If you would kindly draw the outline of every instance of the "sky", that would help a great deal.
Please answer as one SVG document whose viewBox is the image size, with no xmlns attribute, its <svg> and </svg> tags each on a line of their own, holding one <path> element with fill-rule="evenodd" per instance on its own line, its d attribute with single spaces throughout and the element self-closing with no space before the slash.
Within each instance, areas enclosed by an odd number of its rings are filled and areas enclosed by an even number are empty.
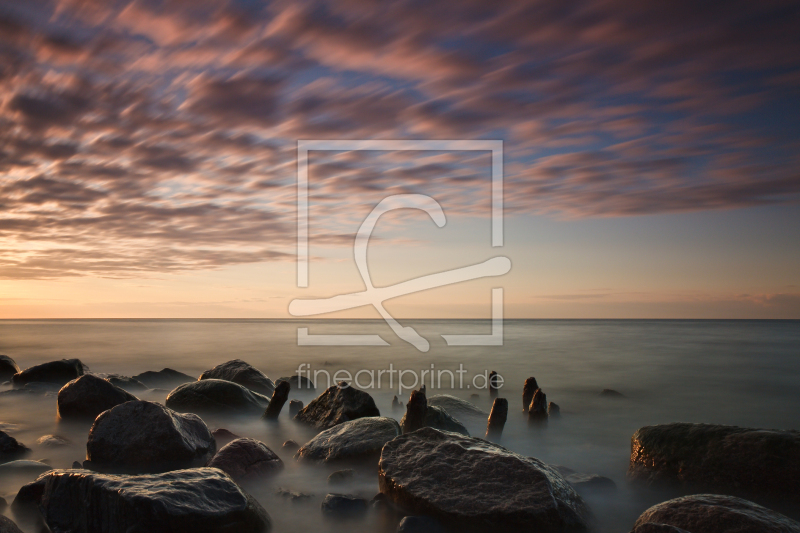
<svg viewBox="0 0 800 533">
<path fill-rule="evenodd" d="M 214 1 L 0 0 L 0 318 L 288 318 L 292 299 L 321 298 L 365 290 L 353 257 L 354 237 L 362 221 L 385 196 L 400 194 L 427 194 L 440 204 L 448 222 L 440 228 L 420 210 L 393 211 L 380 218 L 369 247 L 369 272 L 378 287 L 505 256 L 512 262 L 511 272 L 387 300 L 386 307 L 396 318 L 488 318 L 492 287 L 503 287 L 506 318 L 800 318 L 800 7 L 795 1 L 470 1 Z M 502 140 L 504 197 L 504 246 L 491 246 L 492 154 L 481 151 L 312 151 L 309 156 L 309 287 L 297 287 L 297 140 Z M 320 317 L 378 317 L 374 308 L 365 307 Z"/>
</svg>

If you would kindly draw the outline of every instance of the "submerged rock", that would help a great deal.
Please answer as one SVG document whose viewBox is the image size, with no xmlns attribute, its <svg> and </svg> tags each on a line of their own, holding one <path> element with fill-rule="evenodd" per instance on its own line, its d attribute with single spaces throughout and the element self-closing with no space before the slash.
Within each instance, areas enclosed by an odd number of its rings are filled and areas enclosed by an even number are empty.
<svg viewBox="0 0 800 533">
<path fill-rule="evenodd" d="M 450 395 L 443 394 L 432 396 L 427 399 L 429 408 L 431 406 L 441 407 L 447 413 L 461 422 L 469 424 L 474 423 L 483 425 L 487 420 L 489 413 L 480 409 L 470 402 L 461 399 Z"/>
<path fill-rule="evenodd" d="M 353 480 L 356 474 L 355 470 L 351 469 L 345 469 L 343 470 L 335 471 L 328 476 L 327 480 L 328 484 L 334 485 L 343 484 Z"/>
<path fill-rule="evenodd" d="M 707 490 L 753 494 L 771 494 L 779 497 L 800 500 L 800 431 L 768 430 L 705 424 L 677 423 L 643 427 L 634 434 L 631 441 L 631 457 L 627 475 L 630 480 L 651 484 L 663 483 L 676 484 L 696 490 Z"/>
<path fill-rule="evenodd" d="M 601 491 L 616 490 L 616 485 L 614 481 L 607 477 L 601 476 L 597 474 L 589 474 L 579 473 L 569 468 L 562 466 L 557 466 L 553 465 L 552 468 L 556 469 L 573 488 L 580 492 L 585 491 Z"/>
<path fill-rule="evenodd" d="M 800 533 L 800 523 L 781 514 L 746 500 L 729 496 L 702 494 L 677 498 L 654 506 L 645 511 L 637 520 L 634 526 L 635 533 L 644 533 L 649 530 L 643 527 L 647 524 L 661 524 L 678 528 L 693 533 Z M 660 531 L 655 528 L 648 531 Z"/>
<path fill-rule="evenodd" d="M 399 425 L 393 418 L 379 417 L 365 417 L 339 424 L 320 433 L 297 451 L 294 457 L 298 460 L 326 463 L 340 461 L 362 461 L 377 460 L 384 445 L 402 433 Z"/>
<path fill-rule="evenodd" d="M 241 438 L 240 436 L 233 433 L 226 429 L 223 428 L 219 428 L 212 431 L 212 434 L 215 440 L 218 449 L 222 449 L 221 448 L 234 440 Z"/>
<path fill-rule="evenodd" d="M 56 532 L 76 532 L 111 533 L 124 532 L 173 533 L 182 532 L 205 533 L 229 532 L 254 533 L 268 532 L 271 527 L 270 517 L 260 504 L 220 470 L 211 468 L 199 468 L 152 475 L 126 476 L 93 473 L 83 470 L 56 470 L 40 476 L 36 481 L 22 487 L 15 498 L 13 505 L 16 509 L 37 509 L 50 530 Z"/>
<path fill-rule="evenodd" d="M 470 436 L 469 432 L 461 422 L 449 414 L 444 408 L 437 406 L 427 406 L 423 427 L 431 427 L 439 430 L 459 433 L 466 436 Z M 401 421 L 401 427 L 403 426 L 407 416 L 405 414 Z"/>
<path fill-rule="evenodd" d="M 103 412 L 125 402 L 139 400 L 136 397 L 106 380 L 91 374 L 86 374 L 68 383 L 58 392 L 58 415 L 62 418 L 88 418 L 93 419 Z"/>
<path fill-rule="evenodd" d="M 611 389 L 603 389 L 600 394 L 601 397 L 612 398 L 625 398 L 625 395 L 615 390 Z"/>
<path fill-rule="evenodd" d="M 397 437 L 384 446 L 379 465 L 379 483 L 381 492 L 410 513 L 434 517 L 450 529 L 477 533 L 537 531 L 547 532 L 587 531 L 591 513 L 581 498 L 556 470 L 536 459 L 522 456 L 493 443 L 429 428 L 423 429 Z"/>
<path fill-rule="evenodd" d="M 326 429 L 345 422 L 365 417 L 379 417 L 380 413 L 373 399 L 368 393 L 352 388 L 345 381 L 329 388 L 305 407 L 295 416 L 296 420 L 320 429 Z"/>
<path fill-rule="evenodd" d="M 237 482 L 241 482 L 268 476 L 278 472 L 283 469 L 284 465 L 281 459 L 263 443 L 257 440 L 248 438 L 239 438 L 222 447 L 211 460 L 207 466 L 220 469 L 228 474 Z"/>
<path fill-rule="evenodd" d="M 332 494 L 327 494 L 321 505 L 323 515 L 329 518 L 340 519 L 348 519 L 361 517 L 366 514 L 367 508 L 367 500 L 350 495 Z"/>
<path fill-rule="evenodd" d="M 287 440 L 282 444 L 282 448 L 286 449 L 287 450 L 296 450 L 300 448 L 300 446 L 296 441 L 292 440 Z"/>
<path fill-rule="evenodd" d="M 239 384 L 253 392 L 266 396 L 267 398 L 271 397 L 275 389 L 275 385 L 269 377 L 259 370 L 242 360 L 236 359 L 221 364 L 211 369 L 206 371 L 200 376 L 199 380 L 224 380 Z"/>
<path fill-rule="evenodd" d="M 148 388 L 153 389 L 164 389 L 171 390 L 180 385 L 186 383 L 196 381 L 194 377 L 169 368 L 165 368 L 160 371 L 147 371 L 131 378 L 142 383 Z"/>
<path fill-rule="evenodd" d="M 14 460 L 0 465 L 0 476 L 25 475 L 37 475 L 53 469 L 51 465 L 40 461 L 24 460 Z"/>
<path fill-rule="evenodd" d="M 20 372 L 20 369 L 14 359 L 9 356 L 5 355 L 0 355 L 0 383 L 11 380 L 14 375 Z"/>
<path fill-rule="evenodd" d="M 182 385 L 171 391 L 166 400 L 165 405 L 171 409 L 181 412 L 228 414 L 254 414 L 263 412 L 269 403 L 267 398 L 251 391 L 245 387 L 234 382 L 216 379 L 206 379 Z"/>
<path fill-rule="evenodd" d="M 99 471 L 141 472 L 157 472 L 205 465 L 216 450 L 216 442 L 206 425 L 197 415 L 178 413 L 157 403 L 144 401 L 132 401 L 117 406 L 99 415 L 90 429 L 87 445 L 87 460 L 84 466 Z"/>
<path fill-rule="evenodd" d="M 36 440 L 37 445 L 46 447 L 55 448 L 71 445 L 71 441 L 67 438 L 56 435 L 45 435 Z"/>
<path fill-rule="evenodd" d="M 560 417 L 560 406 L 554 402 L 549 402 L 548 406 L 547 411 L 549 417 Z"/>
<path fill-rule="evenodd" d="M 110 375 L 105 379 L 110 383 L 124 390 L 132 393 L 144 391 L 149 388 L 140 381 L 133 378 L 119 375 Z"/>
<path fill-rule="evenodd" d="M 28 368 L 16 374 L 12 378 L 12 382 L 16 387 L 20 387 L 28 383 L 33 382 L 54 383 L 52 384 L 63 385 L 83 375 L 88 370 L 79 359 L 61 359 L 63 360 L 45 363 Z"/>
<path fill-rule="evenodd" d="M 18 441 L 13 437 L 9 435 L 4 431 L 0 431 L 0 463 L 11 461 L 22 457 L 31 451 L 31 450 Z"/>
<path fill-rule="evenodd" d="M 304 405 L 302 401 L 298 400 L 290 400 L 289 405 L 289 415 L 293 418 L 303 409 Z"/>
</svg>

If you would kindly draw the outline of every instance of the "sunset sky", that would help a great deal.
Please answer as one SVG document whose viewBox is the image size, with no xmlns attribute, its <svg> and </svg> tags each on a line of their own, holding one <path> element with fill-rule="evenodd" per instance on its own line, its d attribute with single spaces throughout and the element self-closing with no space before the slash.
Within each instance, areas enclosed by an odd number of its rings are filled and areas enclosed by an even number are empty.
<svg viewBox="0 0 800 533">
<path fill-rule="evenodd" d="M 343 0 L 335 2 L 28 0 L 0 2 L 0 318 L 229 317 L 287 318 L 291 299 L 329 296 L 364 290 L 353 260 L 353 237 L 365 215 L 388 194 L 419 193 L 433 196 L 445 210 L 447 225 L 438 229 L 424 212 L 400 211 L 382 217 L 370 248 L 370 270 L 376 285 L 384 285 L 505 255 L 513 262 L 510 274 L 401 297 L 386 304 L 396 317 L 487 317 L 492 287 L 504 287 L 507 318 L 800 318 L 800 6 L 795 1 L 643 2 L 634 0 L 445 2 Z M 312 152 L 309 162 L 310 284 L 302 290 L 295 283 L 297 141 L 303 139 L 376 139 L 503 140 L 504 153 L 505 246 L 491 247 L 491 160 L 489 152 L 434 151 L 394 152 Z M 364 308 L 335 317 L 377 317 L 374 309 Z"/>
</svg>

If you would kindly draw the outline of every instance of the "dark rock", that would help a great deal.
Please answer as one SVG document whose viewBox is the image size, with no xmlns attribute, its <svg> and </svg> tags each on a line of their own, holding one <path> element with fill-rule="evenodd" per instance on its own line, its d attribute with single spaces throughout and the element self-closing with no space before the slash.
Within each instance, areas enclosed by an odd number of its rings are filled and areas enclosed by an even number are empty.
<svg viewBox="0 0 800 533">
<path fill-rule="evenodd" d="M 685 530 L 664 524 L 644 523 L 635 528 L 631 533 L 690 533 Z"/>
<path fill-rule="evenodd" d="M 76 461 L 74 461 L 72 465 L 72 469 L 82 469 L 83 467 L 83 466 L 80 462 Z"/>
<path fill-rule="evenodd" d="M 308 424 L 319 429 L 327 429 L 341 423 L 365 417 L 379 417 L 380 413 L 372 397 L 367 393 L 351 387 L 345 382 L 340 383 L 329 388 L 305 407 L 295 416 L 295 420 Z"/>
<path fill-rule="evenodd" d="M 566 467 L 560 466 L 551 466 L 556 469 L 572 487 L 580 492 L 585 490 L 594 491 L 616 490 L 616 484 L 609 478 L 595 474 L 588 474 L 578 473 Z"/>
<path fill-rule="evenodd" d="M 14 360 L 14 359 L 6 355 L 0 355 L 0 383 L 11 380 L 14 375 L 20 372 L 20 369 Z"/>
<path fill-rule="evenodd" d="M 300 446 L 296 441 L 292 440 L 287 440 L 282 444 L 282 448 L 286 449 L 287 450 L 296 450 L 300 448 Z"/>
<path fill-rule="evenodd" d="M 10 519 L 4 516 L 0 515 L 0 533 L 23 533 L 21 529 Z"/>
<path fill-rule="evenodd" d="M 504 398 L 496 398 L 493 403 L 487 425 L 485 439 L 496 441 L 500 439 L 507 419 L 508 409 L 508 401 Z"/>
<path fill-rule="evenodd" d="M 109 375 L 106 379 L 112 384 L 131 393 L 139 392 L 149 389 L 142 382 L 130 377 L 115 375 Z"/>
<path fill-rule="evenodd" d="M 77 418 L 86 418 L 93 419 L 103 412 L 125 402 L 139 400 L 136 397 L 106 380 L 91 374 L 86 374 L 68 383 L 58 392 L 58 414 L 62 419 Z"/>
<path fill-rule="evenodd" d="M 269 420 L 275 420 L 279 417 L 280 412 L 288 398 L 291 387 L 290 383 L 287 381 L 279 381 L 275 388 L 274 392 L 264 413 L 263 418 Z"/>
<path fill-rule="evenodd" d="M 90 429 L 87 445 L 87 467 L 100 471 L 141 472 L 158 472 L 204 465 L 215 454 L 216 443 L 205 423 L 195 414 L 180 414 L 157 403 L 144 401 L 132 401 L 117 406 L 99 415 Z"/>
<path fill-rule="evenodd" d="M 276 384 L 281 381 L 286 381 L 290 383 L 292 391 L 299 393 L 316 393 L 316 388 L 313 382 L 308 378 L 304 376 L 294 375 L 290 377 L 282 377 L 277 380 Z"/>
<path fill-rule="evenodd" d="M 443 394 L 432 396 L 427 398 L 428 406 L 434 406 L 441 407 L 450 415 L 458 420 L 462 423 L 469 424 L 474 423 L 482 425 L 486 420 L 489 413 L 478 408 L 472 403 L 450 395 Z"/>
<path fill-rule="evenodd" d="M 397 437 L 384 446 L 379 465 L 379 485 L 381 491 L 410 513 L 434 517 L 446 527 L 465 532 L 586 531 L 591 513 L 581 498 L 556 470 L 536 459 L 522 456 L 493 443 L 424 427 L 416 432 Z"/>
<path fill-rule="evenodd" d="M 406 405 L 406 412 L 401 421 L 402 433 L 409 433 L 426 426 L 427 406 L 427 400 L 424 390 L 413 390 Z"/>
<path fill-rule="evenodd" d="M 274 474 L 283 469 L 284 465 L 281 459 L 263 443 L 257 440 L 248 438 L 239 438 L 222 447 L 211 460 L 208 464 L 209 467 L 218 468 L 232 477 L 237 483 L 264 477 Z"/>
<path fill-rule="evenodd" d="M 239 384 L 253 392 L 266 396 L 267 398 L 271 397 L 275 389 L 275 385 L 269 377 L 259 370 L 245 362 L 241 360 L 237 359 L 219 365 L 211 369 L 206 371 L 200 376 L 199 380 L 206 380 L 211 379 L 228 381 Z"/>
<path fill-rule="evenodd" d="M 295 459 L 323 463 L 342 461 L 364 461 L 377 460 L 380 454 L 381 449 L 387 442 L 400 435 L 400 426 L 394 419 L 382 417 L 365 417 L 339 424 L 320 433 L 296 452 Z"/>
<path fill-rule="evenodd" d="M 0 463 L 11 461 L 24 456 L 31 451 L 31 450 L 3 431 L 0 431 Z"/>
<path fill-rule="evenodd" d="M 313 494 L 304 493 L 290 490 L 283 488 L 278 488 L 275 494 L 281 497 L 292 501 L 292 503 L 299 503 L 304 502 L 310 500 L 313 496 Z"/>
<path fill-rule="evenodd" d="M 439 406 L 433 406 L 429 405 L 426 412 L 425 423 L 425 427 L 431 427 L 439 430 L 459 433 L 466 436 L 470 436 L 466 427 L 457 419 L 452 416 L 443 408 Z"/>
<path fill-rule="evenodd" d="M 221 449 L 221 448 L 234 440 L 241 438 L 241 437 L 223 428 L 219 428 L 212 431 L 212 435 L 215 440 L 217 449 Z"/>
<path fill-rule="evenodd" d="M 612 398 L 625 398 L 625 396 L 621 393 L 615 390 L 611 389 L 603 389 L 600 394 L 601 397 Z"/>
<path fill-rule="evenodd" d="M 199 468 L 152 475 L 126 476 L 93 473 L 82 470 L 56 470 L 41 476 L 34 482 L 22 487 L 13 503 L 14 508 L 38 508 L 45 523 L 53 532 L 141 532 L 164 533 L 188 532 L 203 533 L 230 532 L 252 533 L 267 532 L 271 529 L 270 517 L 257 501 L 239 487 L 222 471 L 210 468 Z"/>
<path fill-rule="evenodd" d="M 323 515 L 329 518 L 340 519 L 349 519 L 361 517 L 366 514 L 367 508 L 367 500 L 348 495 L 334 494 L 327 494 L 321 505 Z"/>
<path fill-rule="evenodd" d="M 83 375 L 88 370 L 79 359 L 64 359 L 62 360 L 45 363 L 31 367 L 14 375 L 11 380 L 16 387 L 20 387 L 31 382 L 38 382 L 53 383 L 59 385 L 63 385 Z"/>
<path fill-rule="evenodd" d="M 523 412 L 527 413 L 528 411 L 535 392 L 539 387 L 535 378 L 536 377 L 529 377 L 525 382 L 523 390 L 522 398 L 523 404 Z"/>
<path fill-rule="evenodd" d="M 206 379 L 201 381 L 183 384 L 172 391 L 167 397 L 165 404 L 169 408 L 179 412 L 190 412 L 206 414 L 247 414 L 262 413 L 270 401 L 265 397 L 246 388 L 234 382 L 216 379 Z"/>
<path fill-rule="evenodd" d="M 55 435 L 45 435 L 36 440 L 37 445 L 54 448 L 66 446 L 71 444 L 71 441 L 67 438 Z"/>
<path fill-rule="evenodd" d="M 159 372 L 151 371 L 147 371 L 131 378 L 144 384 L 147 388 L 154 389 L 162 389 L 171 390 L 182 384 L 195 381 L 197 380 L 193 377 L 169 368 L 165 368 Z"/>
<path fill-rule="evenodd" d="M 548 418 L 547 405 L 547 401 L 545 393 L 541 389 L 537 389 L 534 394 L 528 412 L 528 420 L 532 423 L 537 423 L 546 422 Z"/>
<path fill-rule="evenodd" d="M 446 533 L 446 531 L 438 521 L 433 518 L 425 516 L 405 516 L 400 522 L 397 529 L 397 533 Z"/>
<path fill-rule="evenodd" d="M 356 472 L 352 469 L 345 469 L 343 470 L 335 471 L 328 476 L 327 480 L 328 484 L 335 485 L 340 484 L 344 484 L 354 479 Z"/>
<path fill-rule="evenodd" d="M 559 417 L 560 415 L 560 406 L 557 404 L 553 402 L 549 402 L 548 406 L 547 411 L 549 417 Z"/>
<path fill-rule="evenodd" d="M 639 517 L 634 526 L 634 531 L 641 533 L 638 528 L 648 523 L 669 525 L 693 533 L 800 533 L 800 523 L 774 511 L 745 500 L 729 496 L 702 494 L 677 498 L 654 506 L 647 510 Z"/>
<path fill-rule="evenodd" d="M 694 490 L 723 491 L 729 493 L 733 490 L 746 495 L 768 494 L 796 501 L 800 500 L 800 431 L 769 430 L 705 424 L 677 423 L 643 427 L 634 434 L 631 441 L 631 457 L 628 472 L 628 479 L 650 485 L 658 483 L 676 484 Z"/>
<path fill-rule="evenodd" d="M 290 400 L 289 405 L 289 415 L 293 418 L 303 409 L 304 405 L 302 401 L 298 400 Z"/>
</svg>

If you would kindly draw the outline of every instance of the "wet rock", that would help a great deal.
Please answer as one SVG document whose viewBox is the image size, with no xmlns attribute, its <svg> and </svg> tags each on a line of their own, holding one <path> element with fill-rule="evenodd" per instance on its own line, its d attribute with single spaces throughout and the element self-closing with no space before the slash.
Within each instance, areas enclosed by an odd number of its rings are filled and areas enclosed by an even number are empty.
<svg viewBox="0 0 800 533">
<path fill-rule="evenodd" d="M 350 519 L 362 517 L 366 514 L 367 508 L 367 500 L 349 495 L 333 494 L 327 494 L 321 505 L 323 515 L 328 518 L 339 519 Z"/>
<path fill-rule="evenodd" d="M 557 404 L 553 402 L 549 402 L 548 406 L 547 411 L 549 417 L 559 417 L 560 415 L 560 406 Z"/>
<path fill-rule="evenodd" d="M 282 444 L 282 448 L 287 450 L 288 451 L 292 451 L 296 450 L 300 448 L 300 446 L 296 441 L 292 440 L 287 440 Z"/>
<path fill-rule="evenodd" d="M 427 400 L 424 390 L 413 390 L 406 405 L 406 411 L 400 423 L 403 433 L 409 433 L 426 426 L 427 406 Z"/>
<path fill-rule="evenodd" d="M 154 389 L 162 389 L 171 390 L 185 383 L 196 381 L 197 380 L 193 377 L 170 368 L 165 368 L 160 371 L 147 371 L 131 378 L 144 384 L 147 388 Z"/>
<path fill-rule="evenodd" d="M 480 399 L 480 395 L 476 393 L 474 393 L 470 395 L 470 401 L 476 401 Z"/>
<path fill-rule="evenodd" d="M 293 418 L 303 409 L 304 405 L 302 401 L 298 400 L 290 400 L 289 405 L 289 415 Z"/>
<path fill-rule="evenodd" d="M 275 420 L 279 417 L 280 412 L 288 398 L 291 387 L 290 383 L 287 381 L 279 381 L 276 387 L 268 405 L 263 415 L 263 418 L 269 420 Z"/>
<path fill-rule="evenodd" d="M 638 528 L 647 524 L 662 524 L 682 529 L 692 533 L 800 533 L 800 523 L 781 514 L 746 500 L 729 496 L 702 494 L 677 498 L 654 506 L 644 512 L 634 524 L 634 532 L 643 533 Z"/>
<path fill-rule="evenodd" d="M 234 440 L 242 438 L 226 429 L 222 428 L 219 428 L 212 431 L 212 435 L 216 443 L 217 450 L 221 448 Z"/>
<path fill-rule="evenodd" d="M 276 384 L 281 381 L 285 381 L 289 382 L 291 386 L 291 390 L 297 393 L 316 393 L 316 388 L 313 382 L 308 377 L 302 376 L 294 375 L 290 377 L 282 377 L 277 380 Z"/>
<path fill-rule="evenodd" d="M 152 475 L 126 476 L 93 473 L 83 470 L 56 470 L 40 476 L 36 481 L 22 487 L 13 503 L 14 508 L 26 509 L 37 508 L 44 521 L 52 531 L 87 531 L 101 533 L 124 532 L 172 533 L 181 532 L 207 533 L 228 532 L 255 533 L 268 532 L 271 527 L 270 517 L 257 501 L 239 487 L 222 471 L 210 468 L 199 468 Z"/>
<path fill-rule="evenodd" d="M 471 403 L 450 395 L 443 394 L 432 396 L 427 398 L 428 405 L 442 408 L 450 415 L 463 423 L 468 424 L 474 423 L 482 425 L 486 420 L 489 413 L 480 409 Z"/>
<path fill-rule="evenodd" d="M 313 496 L 313 494 L 304 493 L 302 492 L 292 491 L 288 489 L 282 488 L 278 488 L 276 491 L 276 495 L 283 498 L 288 499 L 292 501 L 292 503 L 299 503 L 304 502 L 310 500 Z"/>
<path fill-rule="evenodd" d="M 4 516 L 0 515 L 0 533 L 23 533 L 21 529 L 10 519 Z"/>
<path fill-rule="evenodd" d="M 523 412 L 527 413 L 528 411 L 535 392 L 539 387 L 535 378 L 536 377 L 529 377 L 525 382 L 523 390 L 522 398 L 523 406 Z"/>
<path fill-rule="evenodd" d="M 355 389 L 344 382 L 329 388 L 318 397 L 313 400 L 296 415 L 294 419 L 298 421 L 320 429 L 327 429 L 339 424 L 365 417 L 379 417 L 380 413 L 372 397 L 368 393 Z"/>
<path fill-rule="evenodd" d="M 625 398 L 625 396 L 621 393 L 615 390 L 611 389 L 603 389 L 600 394 L 601 397 L 610 398 Z"/>
<path fill-rule="evenodd" d="M 84 418 L 93 419 L 103 412 L 125 402 L 139 400 L 136 397 L 106 380 L 91 374 L 86 374 L 68 383 L 58 392 L 58 415 L 64 419 L 71 419 Z"/>
<path fill-rule="evenodd" d="M 251 391 L 245 387 L 234 382 L 216 379 L 207 379 L 184 384 L 171 391 L 167 398 L 165 404 L 169 408 L 179 412 L 191 412 L 205 414 L 249 414 L 262 413 L 269 403 L 267 398 Z"/>
<path fill-rule="evenodd" d="M 344 484 L 353 480 L 356 474 L 355 470 L 351 469 L 344 469 L 332 473 L 328 476 L 327 480 L 328 484 L 335 485 Z"/>
<path fill-rule="evenodd" d="M 400 522 L 397 529 L 397 533 L 446 533 L 446 531 L 436 519 L 425 516 L 405 516 Z"/>
<path fill-rule="evenodd" d="M 112 384 L 128 392 L 133 393 L 139 392 L 149 389 L 142 382 L 130 377 L 115 375 L 109 375 L 106 379 Z"/>
<path fill-rule="evenodd" d="M 53 469 L 50 465 L 40 461 L 24 460 L 14 460 L 0 465 L 0 476 L 31 475 L 37 475 Z"/>
<path fill-rule="evenodd" d="M 546 422 L 548 418 L 547 405 L 547 401 L 545 393 L 541 389 L 537 389 L 534 394 L 528 412 L 528 421 L 532 423 L 537 423 Z"/>
<path fill-rule="evenodd" d="M 31 450 L 18 441 L 13 437 L 9 435 L 4 431 L 0 431 L 0 463 L 11 461 L 24 456 L 30 452 Z"/>
<path fill-rule="evenodd" d="M 239 384 L 253 392 L 266 396 L 267 398 L 271 397 L 275 389 L 275 385 L 269 377 L 259 370 L 242 360 L 238 359 L 226 362 L 206 371 L 200 376 L 199 380 L 224 380 Z"/>
<path fill-rule="evenodd" d="M 34 366 L 24 370 L 16 374 L 12 377 L 12 381 L 15 387 L 20 387 L 31 382 L 38 382 L 53 383 L 62 386 L 71 381 L 83 375 L 88 370 L 79 359 L 64 359 L 59 361 L 54 361 Z"/>
<path fill-rule="evenodd" d="M 14 359 L 9 356 L 5 355 L 0 355 L 0 383 L 8 381 L 16 374 L 20 372 L 20 369 Z"/>
<path fill-rule="evenodd" d="M 676 423 L 643 427 L 634 434 L 631 441 L 631 458 L 627 475 L 630 480 L 648 484 L 674 484 L 700 491 L 704 490 L 726 492 L 733 490 L 746 495 L 768 494 L 796 501 L 800 500 L 800 431 L 769 430 L 705 424 Z"/>
<path fill-rule="evenodd" d="M 339 424 L 320 433 L 298 450 L 294 457 L 298 460 L 325 463 L 341 461 L 351 461 L 355 462 L 375 460 L 379 457 L 381 449 L 387 442 L 400 435 L 400 426 L 394 419 L 383 417 L 365 417 Z"/>
<path fill-rule="evenodd" d="M 45 435 L 36 440 L 37 445 L 45 447 L 56 448 L 70 445 L 71 441 L 64 437 L 56 435 Z"/>
<path fill-rule="evenodd" d="M 451 529 L 476 533 L 530 531 L 587 531 L 591 513 L 581 498 L 556 470 L 536 459 L 522 456 L 493 443 L 427 428 L 397 437 L 384 446 L 379 465 L 379 488 L 396 504 L 407 509 L 409 513 L 432 516 Z"/>
<path fill-rule="evenodd" d="M 90 429 L 88 439 L 86 468 L 101 471 L 138 472 L 158 472 L 204 465 L 215 454 L 216 442 L 205 424 L 197 415 L 178 413 L 157 403 L 144 401 L 132 401 L 117 406 L 99 415 Z"/>
<path fill-rule="evenodd" d="M 228 474 L 237 482 L 243 482 L 273 475 L 283 469 L 284 465 L 281 459 L 263 443 L 257 440 L 248 438 L 239 438 L 222 447 L 211 460 L 207 466 L 220 469 Z"/>
</svg>

